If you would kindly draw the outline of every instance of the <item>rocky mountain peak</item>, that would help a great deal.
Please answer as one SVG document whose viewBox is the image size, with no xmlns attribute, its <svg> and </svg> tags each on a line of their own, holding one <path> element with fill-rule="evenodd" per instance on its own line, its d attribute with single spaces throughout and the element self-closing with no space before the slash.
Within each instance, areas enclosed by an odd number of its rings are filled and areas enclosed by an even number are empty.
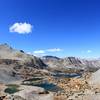
<svg viewBox="0 0 100 100">
<path fill-rule="evenodd" d="M 47 55 L 48 56 L 43 56 L 42 59 L 49 60 L 60 60 L 60 58 L 59 57 Z"/>
<path fill-rule="evenodd" d="M 1 49 L 8 50 L 9 49 L 10 50 L 14 49 L 6 43 L 2 44 L 0 44 L 0 51 Z"/>
</svg>

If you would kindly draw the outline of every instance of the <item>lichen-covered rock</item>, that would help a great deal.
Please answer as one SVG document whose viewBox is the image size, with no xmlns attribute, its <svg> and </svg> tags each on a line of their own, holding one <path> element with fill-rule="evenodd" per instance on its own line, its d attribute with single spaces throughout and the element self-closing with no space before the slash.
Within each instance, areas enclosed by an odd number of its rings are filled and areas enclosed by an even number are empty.
<svg viewBox="0 0 100 100">
<path fill-rule="evenodd" d="M 53 100 L 53 98 L 54 98 L 52 93 L 47 92 L 46 93 L 44 89 L 39 87 L 33 86 L 26 86 L 22 85 L 22 87 L 21 85 L 19 89 L 22 91 L 20 91 L 15 93 L 14 96 L 15 98 L 15 96 L 19 96 L 24 99 L 27 100 Z"/>
</svg>

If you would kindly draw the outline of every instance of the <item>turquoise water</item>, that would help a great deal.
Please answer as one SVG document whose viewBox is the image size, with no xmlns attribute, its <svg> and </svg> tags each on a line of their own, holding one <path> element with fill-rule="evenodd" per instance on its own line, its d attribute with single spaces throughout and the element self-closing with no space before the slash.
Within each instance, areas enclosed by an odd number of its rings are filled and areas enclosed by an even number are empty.
<svg viewBox="0 0 100 100">
<path fill-rule="evenodd" d="M 53 83 L 49 83 L 47 80 L 43 80 L 43 78 L 34 77 L 34 78 L 27 80 L 25 80 L 30 82 L 31 83 L 27 85 L 29 85 L 41 87 L 48 91 L 57 92 L 57 91 L 61 91 L 62 89 L 54 84 Z M 52 76 L 54 76 L 56 80 L 57 77 L 57 79 L 62 78 L 68 78 L 81 77 L 81 74 L 74 73 L 70 74 L 66 73 L 52 73 Z"/>
<path fill-rule="evenodd" d="M 82 74 L 72 73 L 73 74 L 63 73 L 57 73 L 52 75 L 55 77 L 57 77 L 61 78 L 61 77 L 65 78 L 69 78 L 80 77 L 82 76 Z"/>
<path fill-rule="evenodd" d="M 57 86 L 52 83 L 44 82 L 46 83 L 43 83 L 35 85 L 36 86 L 38 86 L 44 88 L 45 90 L 55 92 L 63 90 L 61 88 Z"/>
<path fill-rule="evenodd" d="M 54 84 L 52 83 L 50 83 L 46 81 L 43 82 L 38 84 L 34 85 L 37 86 L 44 88 L 45 90 L 55 92 L 63 90 L 62 89 Z M 81 74 L 72 73 L 72 74 L 58 73 L 52 75 L 56 78 L 68 78 L 81 77 Z"/>
</svg>

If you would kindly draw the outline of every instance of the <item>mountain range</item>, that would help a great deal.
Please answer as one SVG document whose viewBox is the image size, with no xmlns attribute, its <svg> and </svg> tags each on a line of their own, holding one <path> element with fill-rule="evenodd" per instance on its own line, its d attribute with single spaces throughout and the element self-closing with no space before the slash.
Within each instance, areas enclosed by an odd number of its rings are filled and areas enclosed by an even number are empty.
<svg viewBox="0 0 100 100">
<path fill-rule="evenodd" d="M 41 58 L 46 65 L 51 68 L 60 69 L 64 68 L 62 69 L 68 69 L 68 68 L 72 69 L 76 69 L 89 70 L 93 71 L 94 69 L 94 71 L 100 68 L 100 60 L 98 59 L 90 60 L 84 59 L 73 57 L 60 58 L 53 56 L 44 56 Z"/>
<path fill-rule="evenodd" d="M 77 69 L 85 71 L 95 71 L 100 68 L 100 60 L 98 59 L 90 60 L 77 58 L 75 57 L 71 57 L 61 58 L 53 56 L 44 56 L 40 58 L 36 57 L 36 56 L 25 53 L 23 50 L 18 50 L 14 49 L 10 46 L 7 44 L 1 44 L 0 47 L 0 80 L 1 82 L 5 82 L 5 83 L 13 81 L 20 80 L 24 78 L 28 78 L 32 76 L 33 76 L 34 71 L 39 71 L 43 69 L 48 70 L 50 69 L 55 70 L 60 70 L 58 71 L 72 69 L 78 70 Z M 39 74 L 41 73 L 40 71 Z"/>
</svg>

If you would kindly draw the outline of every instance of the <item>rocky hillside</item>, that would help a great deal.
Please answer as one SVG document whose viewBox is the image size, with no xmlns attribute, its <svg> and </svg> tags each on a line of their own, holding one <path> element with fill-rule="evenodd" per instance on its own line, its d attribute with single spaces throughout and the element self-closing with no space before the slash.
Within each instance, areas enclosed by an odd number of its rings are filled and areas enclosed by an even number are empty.
<svg viewBox="0 0 100 100">
<path fill-rule="evenodd" d="M 41 69 L 46 67 L 46 66 L 42 61 L 41 59 L 32 55 L 27 54 L 22 50 L 16 50 L 9 46 L 10 45 L 5 44 L 1 44 L 0 47 L 0 60 L 1 58 L 0 62 L 7 63 L 8 62 L 9 63 L 13 63 L 14 60 L 19 62 L 20 63 L 30 67 L 41 68 Z"/>
<path fill-rule="evenodd" d="M 23 79 L 25 78 L 29 78 L 30 75 L 31 77 L 34 73 L 34 70 L 37 69 L 42 69 L 46 68 L 46 66 L 41 59 L 36 57 L 32 55 L 26 54 L 24 51 L 20 50 L 16 50 L 9 46 L 10 45 L 5 44 L 1 44 L 0 47 L 0 82 L 7 83 Z"/>
</svg>

